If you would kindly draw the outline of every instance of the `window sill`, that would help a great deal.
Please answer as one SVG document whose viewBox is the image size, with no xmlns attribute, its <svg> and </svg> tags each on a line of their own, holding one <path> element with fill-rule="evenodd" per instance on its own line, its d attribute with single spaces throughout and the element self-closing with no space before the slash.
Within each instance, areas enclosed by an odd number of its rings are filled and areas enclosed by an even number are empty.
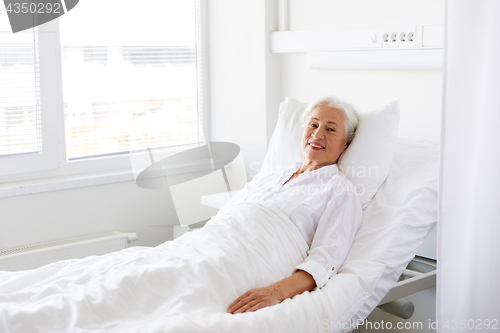
<svg viewBox="0 0 500 333">
<path fill-rule="evenodd" d="M 79 174 L 54 177 L 50 177 L 31 180 L 20 181 L 16 181 L 5 183 L 0 183 L 0 199 L 5 198 L 33 194 L 55 191 L 73 189 L 93 186 L 110 184 L 122 182 L 135 181 L 134 172 L 130 169 L 110 170 L 112 171 Z M 204 170 L 202 165 L 201 167 L 193 167 L 193 164 L 187 164 L 177 169 L 188 170 L 198 172 Z M 231 168 L 231 165 L 227 165 L 226 170 Z"/>
<path fill-rule="evenodd" d="M 0 184 L 0 198 L 4 198 L 55 191 L 73 189 L 99 185 L 102 185 L 130 181 L 134 181 L 134 176 L 130 169 L 114 171 L 73 175 L 25 181 L 20 181 Z"/>
</svg>

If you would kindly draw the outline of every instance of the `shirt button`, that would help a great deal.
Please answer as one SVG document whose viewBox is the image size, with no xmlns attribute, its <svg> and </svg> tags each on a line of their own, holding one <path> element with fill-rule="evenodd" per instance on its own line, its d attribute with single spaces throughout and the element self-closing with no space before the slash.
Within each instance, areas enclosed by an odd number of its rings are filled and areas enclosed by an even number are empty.
<svg viewBox="0 0 500 333">
<path fill-rule="evenodd" d="M 332 267 L 332 271 L 333 270 L 336 268 Z"/>
</svg>

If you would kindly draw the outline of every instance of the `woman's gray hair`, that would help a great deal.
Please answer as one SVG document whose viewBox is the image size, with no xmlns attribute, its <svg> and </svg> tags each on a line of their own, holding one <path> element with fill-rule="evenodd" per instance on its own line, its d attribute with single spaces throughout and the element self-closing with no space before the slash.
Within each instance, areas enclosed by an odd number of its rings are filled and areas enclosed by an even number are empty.
<svg viewBox="0 0 500 333">
<path fill-rule="evenodd" d="M 325 96 L 315 101 L 308 106 L 304 111 L 301 116 L 301 121 L 304 127 L 307 126 L 307 121 L 308 123 L 310 113 L 317 107 L 322 105 L 326 105 L 332 108 L 340 110 L 343 114 L 346 120 L 345 124 L 346 140 L 348 144 L 351 142 L 354 137 L 354 134 L 359 122 L 359 112 L 355 106 L 335 96 Z"/>
</svg>

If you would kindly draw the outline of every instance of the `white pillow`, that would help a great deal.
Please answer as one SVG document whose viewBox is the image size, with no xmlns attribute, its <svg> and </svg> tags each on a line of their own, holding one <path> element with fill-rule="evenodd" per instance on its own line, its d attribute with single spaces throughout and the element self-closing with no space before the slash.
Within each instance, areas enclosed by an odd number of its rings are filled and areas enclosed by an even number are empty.
<svg viewBox="0 0 500 333">
<path fill-rule="evenodd" d="M 304 159 L 301 148 L 301 141 L 303 128 L 299 118 L 308 105 L 287 97 L 280 105 L 278 119 L 275 129 L 271 138 L 265 158 L 260 172 L 264 174 L 282 171 L 297 162 L 302 162 Z"/>
<path fill-rule="evenodd" d="M 359 123 L 353 140 L 347 150 L 343 153 L 338 162 L 338 167 L 353 184 L 355 187 L 364 209 L 369 204 L 379 188 L 388 176 L 391 165 L 398 136 L 399 122 L 399 100 L 394 100 L 370 112 L 360 115 Z"/>
<path fill-rule="evenodd" d="M 341 157 L 338 164 L 339 168 L 356 187 L 363 209 L 368 205 L 380 186 L 387 177 L 390 168 L 397 139 L 399 124 L 399 100 L 394 100 L 370 112 L 361 115 L 359 124 L 354 138 L 351 144 Z M 269 145 L 268 151 L 265 157 L 261 171 L 263 173 L 278 172 L 297 162 L 303 161 L 304 157 L 301 150 L 301 141 L 303 128 L 299 117 L 308 105 L 287 97 L 280 105 L 278 121 Z"/>
</svg>

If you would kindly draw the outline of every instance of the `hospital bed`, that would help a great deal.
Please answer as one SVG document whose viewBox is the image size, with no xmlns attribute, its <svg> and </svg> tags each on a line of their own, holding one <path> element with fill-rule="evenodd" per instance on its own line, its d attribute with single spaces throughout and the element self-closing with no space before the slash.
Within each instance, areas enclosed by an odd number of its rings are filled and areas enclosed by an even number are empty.
<svg viewBox="0 0 500 333">
<path fill-rule="evenodd" d="M 322 301 L 325 307 L 331 307 L 332 314 L 325 312 L 323 319 L 303 319 L 311 324 L 310 331 L 348 331 L 341 327 L 353 327 L 350 323 L 362 322 L 377 305 L 383 310 L 404 319 L 411 317 L 415 306 L 405 297 L 436 286 L 436 259 L 417 255 L 418 250 L 437 222 L 437 196 L 439 165 L 439 146 L 436 142 L 398 138 L 399 105 L 397 101 L 392 101 L 362 117 L 355 139 L 350 147 L 359 150 L 347 156 L 349 160 L 338 162 L 353 183 L 362 185 L 376 194 L 371 201 L 366 195 L 360 199 L 365 202 L 363 222 L 348 256 L 338 275 L 333 277 L 321 291 L 328 295 Z M 273 169 L 287 167 L 302 156 L 299 150 L 301 125 L 298 117 L 307 105 L 292 99 L 288 99 L 281 104 L 278 122 L 261 172 L 269 172 Z M 341 286 L 345 274 L 354 274 L 360 284 L 356 287 L 359 294 L 349 296 L 351 301 L 344 304 L 351 309 L 339 317 L 335 298 Z M 220 209 L 229 199 L 227 192 L 202 197 L 202 203 Z M 376 179 L 370 178 L 366 181 L 356 179 L 356 171 L 376 165 L 378 172 Z M 376 264 L 382 264 L 378 276 Z M 362 303 L 356 310 L 355 300 Z M 392 150 L 394 154 L 384 154 Z"/>
<path fill-rule="evenodd" d="M 364 218 L 351 249 L 339 272 L 329 280 L 323 288 L 300 294 L 277 305 L 254 312 L 235 315 L 227 314 L 219 303 L 222 291 L 234 297 L 249 287 L 237 284 L 247 278 L 265 285 L 273 277 L 269 263 L 256 261 L 253 254 L 271 243 L 280 244 L 273 255 L 280 256 L 278 262 L 289 260 L 287 251 L 297 251 L 296 259 L 305 253 L 295 231 L 275 212 L 276 217 L 273 221 L 239 226 L 203 227 L 203 232 L 189 232 L 176 240 L 152 249 L 133 247 L 104 256 L 58 262 L 27 272 L 0 272 L 0 332 L 24 332 L 29 325 L 30 332 L 54 331 L 59 332 L 261 332 L 351 332 L 357 323 L 367 317 L 376 306 L 385 304 L 433 285 L 435 277 L 431 269 L 413 270 L 419 263 L 414 258 L 418 249 L 437 221 L 438 145 L 431 142 L 397 139 L 398 102 L 391 102 L 362 119 L 357 136 L 344 156 L 344 164 L 355 165 L 359 154 L 370 157 L 367 162 L 377 166 L 378 175 L 352 181 L 364 185 Z M 297 157 L 294 144 L 301 139 L 294 136 L 300 126 L 297 116 L 305 105 L 288 98 L 281 106 L 279 119 L 261 172 L 287 165 Z M 194 240 L 202 244 L 204 235 L 211 241 L 219 239 L 213 247 L 188 247 Z M 278 239 L 267 229 L 277 227 L 289 236 Z M 167 312 L 162 302 L 174 291 L 179 295 L 170 301 Z M 233 272 L 225 271 L 242 261 L 246 265 Z M 189 271 L 188 278 L 179 278 L 177 270 Z M 287 261 L 282 267 L 271 267 L 278 270 L 295 264 Z M 373 131 L 383 132 L 382 138 L 372 135 Z M 232 260 L 228 265 L 219 265 L 219 261 Z M 208 257 L 215 260 L 215 264 L 205 262 Z M 237 233 L 230 233 L 236 227 L 241 228 Z M 231 216 L 238 215 L 238 211 L 230 211 Z M 236 274 L 228 281 L 227 274 Z"/>
</svg>

